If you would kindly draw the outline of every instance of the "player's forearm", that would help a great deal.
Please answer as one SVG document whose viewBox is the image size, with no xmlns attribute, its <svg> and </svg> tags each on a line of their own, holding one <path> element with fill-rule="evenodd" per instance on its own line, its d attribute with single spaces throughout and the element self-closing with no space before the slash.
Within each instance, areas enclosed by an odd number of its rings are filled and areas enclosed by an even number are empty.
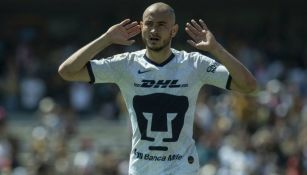
<svg viewBox="0 0 307 175">
<path fill-rule="evenodd" d="M 73 74 L 79 71 L 83 68 L 84 68 L 88 61 L 90 60 L 101 51 L 111 44 L 109 41 L 109 40 L 105 34 L 91 42 L 78 50 L 69 57 L 60 65 L 59 69 L 59 73 L 62 74 Z"/>
<path fill-rule="evenodd" d="M 210 53 L 229 70 L 231 77 L 232 75 L 232 80 L 235 84 L 240 92 L 246 93 L 250 93 L 255 91 L 257 89 L 257 85 L 256 81 L 254 77 L 243 64 L 242 64 L 232 55 L 222 46 L 218 43 L 217 46 Z"/>
</svg>

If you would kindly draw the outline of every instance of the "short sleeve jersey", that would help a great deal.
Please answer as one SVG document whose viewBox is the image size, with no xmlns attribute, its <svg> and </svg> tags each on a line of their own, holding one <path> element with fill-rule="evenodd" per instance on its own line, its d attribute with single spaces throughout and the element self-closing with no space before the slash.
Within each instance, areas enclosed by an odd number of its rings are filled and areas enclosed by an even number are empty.
<svg viewBox="0 0 307 175">
<path fill-rule="evenodd" d="M 140 50 L 135 52 L 119 54 L 106 59 L 92 60 L 87 64 L 88 71 L 91 78 L 91 83 L 116 83 L 119 87 L 126 103 L 132 126 L 132 148 L 130 156 L 129 169 L 129 174 L 134 175 L 197 175 L 199 168 L 198 156 L 196 150 L 195 143 L 192 137 L 193 133 L 193 125 L 196 102 L 199 91 L 204 84 L 209 84 L 224 89 L 228 89 L 231 81 L 231 77 L 226 67 L 220 64 L 212 59 L 197 52 L 188 53 L 184 51 L 178 51 L 172 48 L 172 54 L 167 60 L 160 64 L 151 61 L 145 54 L 146 50 Z"/>
</svg>

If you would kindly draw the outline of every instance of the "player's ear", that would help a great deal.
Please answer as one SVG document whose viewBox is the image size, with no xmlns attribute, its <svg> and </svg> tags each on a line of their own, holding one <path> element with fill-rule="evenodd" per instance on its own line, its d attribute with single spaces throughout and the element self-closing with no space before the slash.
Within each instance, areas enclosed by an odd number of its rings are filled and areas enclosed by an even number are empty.
<svg viewBox="0 0 307 175">
<path fill-rule="evenodd" d="M 142 32 L 143 26 L 143 21 L 141 21 L 139 22 L 141 30 Z"/>
<path fill-rule="evenodd" d="M 171 36 L 174 37 L 175 37 L 177 33 L 179 28 L 178 25 L 179 24 L 175 24 L 172 28 L 171 32 Z"/>
</svg>

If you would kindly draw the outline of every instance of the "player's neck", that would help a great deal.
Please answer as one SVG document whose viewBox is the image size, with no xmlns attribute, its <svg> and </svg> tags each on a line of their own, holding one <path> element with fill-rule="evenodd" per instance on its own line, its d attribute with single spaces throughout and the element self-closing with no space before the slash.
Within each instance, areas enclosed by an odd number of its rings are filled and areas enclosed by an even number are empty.
<svg viewBox="0 0 307 175">
<path fill-rule="evenodd" d="M 159 64 L 164 62 L 164 61 L 168 59 L 172 52 L 170 48 L 166 48 L 160 51 L 155 51 L 148 49 L 147 48 L 146 55 L 147 57 L 154 62 Z"/>
</svg>

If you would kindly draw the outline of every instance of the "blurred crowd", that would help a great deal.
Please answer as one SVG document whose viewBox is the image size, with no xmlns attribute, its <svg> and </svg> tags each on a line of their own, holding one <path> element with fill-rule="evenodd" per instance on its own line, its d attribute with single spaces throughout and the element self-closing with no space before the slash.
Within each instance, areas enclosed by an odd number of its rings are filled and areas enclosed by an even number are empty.
<svg viewBox="0 0 307 175">
<path fill-rule="evenodd" d="M 71 140 L 77 134 L 79 119 L 86 119 L 94 114 L 104 119 L 116 122 L 121 120 L 127 113 L 118 88 L 112 84 L 93 86 L 86 83 L 69 83 L 62 80 L 57 73 L 58 66 L 64 59 L 83 45 L 101 34 L 101 29 L 106 28 L 99 19 L 45 19 L 36 15 L 30 15 L 9 20 L 2 18 L 0 23 L 4 26 L 0 30 L 0 166 L 0 174 L 27 175 L 64 175 L 68 174 L 83 175 L 127 175 L 128 153 L 126 157 L 118 157 L 113 150 L 96 148 L 93 140 L 88 139 L 80 140 L 80 147 L 72 152 L 69 145 Z M 238 28 L 229 28 L 229 26 L 213 26 L 213 32 L 221 43 L 245 65 L 249 68 L 256 78 L 259 84 L 259 92 L 250 96 L 223 91 L 214 87 L 206 86 L 200 91 L 195 118 L 195 137 L 201 164 L 201 175 L 300 175 L 307 174 L 307 42 L 307 33 L 302 32 L 305 27 L 295 18 L 281 16 L 265 22 L 258 28 L 248 31 L 242 31 Z M 28 115 L 35 113 L 40 117 L 40 126 L 33 128 L 29 150 L 21 150 L 18 135 L 11 135 L 7 130 L 10 126 L 7 118 L 14 118 L 14 113 L 22 113 Z M 136 50 L 142 48 L 142 44 L 139 37 L 138 42 L 132 47 L 111 46 L 97 57 L 106 57 L 117 53 Z M 190 50 L 189 46 L 179 42 L 185 42 L 184 34 L 180 34 L 173 44 L 177 50 Z M 21 152 L 27 152 L 26 160 L 21 158 Z"/>
</svg>

